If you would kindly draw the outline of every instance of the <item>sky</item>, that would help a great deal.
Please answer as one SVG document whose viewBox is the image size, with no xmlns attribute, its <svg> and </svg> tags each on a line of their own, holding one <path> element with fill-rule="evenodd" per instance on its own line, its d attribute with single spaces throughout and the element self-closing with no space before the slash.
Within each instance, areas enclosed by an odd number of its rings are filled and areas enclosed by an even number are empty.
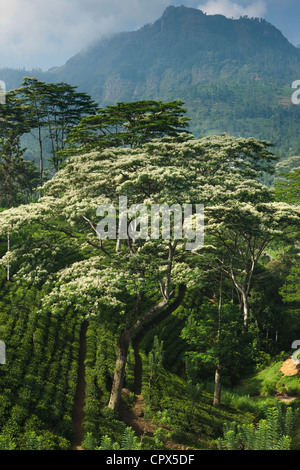
<svg viewBox="0 0 300 470">
<path fill-rule="evenodd" d="M 294 0 L 8 0 L 0 0 L 0 69 L 5 67 L 22 68 L 29 70 L 37 67 L 47 71 L 50 67 L 63 65 L 71 57 L 101 37 L 123 31 L 130 31 L 138 29 L 144 25 L 156 21 L 163 13 L 166 7 L 184 5 L 189 7 L 198 8 L 208 14 L 222 14 L 230 18 L 238 18 L 245 15 L 264 18 L 278 28 L 290 42 L 296 46 L 300 44 L 300 30 L 299 26 L 300 12 L 300 0 Z"/>
</svg>

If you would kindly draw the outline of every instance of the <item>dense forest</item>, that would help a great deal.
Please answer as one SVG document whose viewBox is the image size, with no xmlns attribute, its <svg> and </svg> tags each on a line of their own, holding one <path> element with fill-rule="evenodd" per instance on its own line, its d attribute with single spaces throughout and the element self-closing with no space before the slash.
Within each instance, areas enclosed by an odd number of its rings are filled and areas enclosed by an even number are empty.
<svg viewBox="0 0 300 470">
<path fill-rule="evenodd" d="M 101 107 L 87 94 L 64 82 L 46 83 L 34 77 L 25 77 L 21 85 L 8 93 L 5 106 L 1 106 L 0 201 L 0 360 L 0 450 L 7 450 L 175 450 L 281 450 L 300 449 L 299 402 L 300 391 L 298 350 L 300 333 L 299 262 L 299 156 L 280 159 L 267 139 L 236 137 L 230 134 L 212 135 L 199 138 L 192 133 L 190 119 L 182 101 L 162 101 L 148 100 L 117 103 Z M 24 142 L 30 135 L 40 152 L 34 162 L 24 158 Z M 156 226 L 152 223 L 153 207 L 162 212 L 166 206 L 169 213 L 169 231 L 165 237 L 165 222 L 161 218 Z M 204 234 L 204 242 L 197 245 L 197 230 Z M 194 208 L 204 207 L 204 221 Z"/>
</svg>

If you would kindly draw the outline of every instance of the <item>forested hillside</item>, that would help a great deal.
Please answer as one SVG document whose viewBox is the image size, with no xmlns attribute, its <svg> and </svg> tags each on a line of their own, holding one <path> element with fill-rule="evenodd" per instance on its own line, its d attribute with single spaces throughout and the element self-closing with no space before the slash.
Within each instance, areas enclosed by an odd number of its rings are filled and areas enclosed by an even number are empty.
<svg viewBox="0 0 300 470">
<path fill-rule="evenodd" d="M 295 345 L 300 334 L 299 311 L 299 163 L 297 157 L 279 163 L 269 141 L 221 134 L 197 138 L 190 131 L 188 114 L 181 101 L 135 101 L 100 107 L 86 94 L 66 83 L 46 83 L 35 78 L 26 78 L 20 87 L 8 93 L 6 105 L 1 108 L 0 211 L 0 342 L 0 449 L 7 450 L 109 450 L 220 450 L 299 449 L 299 362 Z M 25 160 L 20 138 L 30 133 L 36 137 L 40 150 L 38 167 Z M 51 144 L 51 176 L 45 170 L 44 141 Z M 272 176 L 273 186 L 263 184 Z"/>
<path fill-rule="evenodd" d="M 281 84 L 288 83 L 299 71 L 300 51 L 288 42 L 281 32 L 264 20 L 244 18 L 238 20 L 228 19 L 221 15 L 205 15 L 200 10 L 184 7 L 168 7 L 160 19 L 151 25 L 147 25 L 135 32 L 117 34 L 110 38 L 99 41 L 70 59 L 64 66 L 51 69 L 49 76 L 69 81 L 76 80 L 77 84 L 86 86 L 99 101 L 104 103 L 115 99 L 128 101 L 134 97 L 141 98 L 141 94 L 146 98 L 162 98 L 161 93 L 172 93 L 181 86 L 196 85 L 206 81 L 234 79 L 236 83 L 243 83 L 245 79 L 252 80 L 259 78 L 281 80 Z"/>
<path fill-rule="evenodd" d="M 69 59 L 65 65 L 46 71 L 24 71 L 0 70 L 1 79 L 7 82 L 8 89 L 18 88 L 24 76 L 35 77 L 47 82 L 65 82 L 78 87 L 78 91 L 87 93 L 102 107 L 124 101 L 148 100 L 169 101 L 176 99 L 184 102 L 191 121 L 191 130 L 196 137 L 219 134 L 225 132 L 231 135 L 264 139 L 276 144 L 276 152 L 283 158 L 300 154 L 299 142 L 297 138 L 300 107 L 292 104 L 292 83 L 300 78 L 300 50 L 289 43 L 279 30 L 262 19 L 244 17 L 237 20 L 229 19 L 221 15 L 206 15 L 197 9 L 184 7 L 169 7 L 157 21 L 136 31 L 120 33 L 108 38 L 103 38 Z"/>
</svg>

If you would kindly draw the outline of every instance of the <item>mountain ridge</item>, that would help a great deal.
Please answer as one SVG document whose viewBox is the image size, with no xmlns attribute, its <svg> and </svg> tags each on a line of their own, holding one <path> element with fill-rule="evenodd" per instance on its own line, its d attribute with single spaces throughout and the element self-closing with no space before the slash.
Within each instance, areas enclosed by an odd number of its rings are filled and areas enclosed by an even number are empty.
<svg viewBox="0 0 300 470">
<path fill-rule="evenodd" d="M 78 85 L 90 88 L 92 78 L 98 81 L 98 88 L 93 90 L 95 97 L 99 102 L 113 101 L 120 92 L 120 86 L 114 85 L 118 88 L 112 96 L 105 87 L 106 75 L 118 75 L 120 80 L 127 81 L 147 82 L 149 75 L 158 79 L 168 70 L 181 74 L 183 70 L 191 73 L 191 83 L 211 78 L 220 78 L 224 73 L 227 61 L 235 61 L 236 67 L 232 66 L 232 73 L 236 73 L 236 69 L 249 61 L 254 68 L 258 58 L 274 49 L 274 43 L 276 43 L 276 55 L 284 61 L 287 56 L 300 64 L 300 51 L 287 40 L 279 30 L 265 20 L 244 18 L 237 20 L 229 19 L 222 15 L 206 15 L 200 10 L 184 6 L 178 7 L 169 6 L 161 17 L 152 24 L 146 25 L 136 31 L 118 33 L 107 39 L 102 39 L 69 59 L 63 66 L 55 68 L 45 74 L 49 78 L 76 80 Z M 130 99 L 126 91 L 120 99 Z M 131 98 L 135 95 L 139 96 L 139 91 L 134 89 Z M 285 69 L 289 69 L 292 64 L 288 63 Z M 128 83 L 123 82 L 123 86 L 128 88 Z M 104 88 L 101 96 L 100 86 Z M 109 88 L 113 88 L 110 81 Z"/>
<path fill-rule="evenodd" d="M 192 84 L 208 79 L 218 79 L 236 74 L 236 71 L 247 64 L 251 65 L 253 74 L 257 73 L 273 78 L 280 73 L 282 79 L 296 69 L 300 71 L 300 50 L 290 43 L 277 28 L 263 19 L 243 17 L 231 19 L 221 15 L 207 15 L 198 9 L 184 6 L 168 6 L 161 17 L 151 24 L 147 24 L 135 31 L 121 32 L 95 41 L 66 61 L 64 65 L 52 68 L 47 71 L 36 70 L 28 72 L 30 77 L 34 73 L 38 78 L 47 81 L 66 81 L 92 94 L 94 99 L 100 102 L 113 101 L 116 97 L 110 97 L 106 89 L 102 95 L 100 89 L 112 75 L 126 81 L 147 82 L 147 78 L 155 77 L 158 82 L 168 70 L 180 75 L 190 75 L 189 79 Z M 145 91 L 133 90 L 131 98 L 137 97 Z M 270 60 L 274 63 L 272 74 L 267 71 Z M 11 69 L 0 69 L 4 78 Z M 20 77 L 21 71 L 16 69 L 15 75 Z M 12 89 L 11 83 L 7 83 L 7 88 Z M 120 100 L 130 96 L 120 96 Z"/>
<path fill-rule="evenodd" d="M 64 65 L 50 69 L 46 72 L 38 71 L 26 74 L 47 82 L 66 82 L 89 94 L 101 107 L 123 101 L 127 102 L 148 99 L 162 101 L 182 100 L 191 120 L 191 130 L 196 137 L 226 132 L 237 137 L 255 137 L 276 143 L 276 150 L 282 156 L 300 155 L 300 144 L 297 139 L 300 116 L 300 106 L 293 106 L 291 84 L 300 78 L 300 49 L 291 44 L 277 28 L 263 19 L 243 17 L 234 20 L 221 15 L 207 15 L 198 9 L 182 6 L 176 7 L 170 5 L 156 21 L 135 31 L 123 32 L 100 39 L 70 58 Z M 19 87 L 15 74 L 12 87 Z M 1 79 L 6 80 L 6 76 L 2 74 Z"/>
</svg>

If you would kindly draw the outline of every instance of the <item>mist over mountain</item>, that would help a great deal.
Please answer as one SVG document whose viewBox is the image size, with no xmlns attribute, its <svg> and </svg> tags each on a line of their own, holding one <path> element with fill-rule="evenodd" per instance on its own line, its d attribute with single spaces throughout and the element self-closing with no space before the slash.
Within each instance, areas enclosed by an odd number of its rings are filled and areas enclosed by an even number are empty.
<svg viewBox="0 0 300 470">
<path fill-rule="evenodd" d="M 28 75 L 50 82 L 67 82 L 88 93 L 103 106 L 117 102 L 145 99 L 166 100 L 182 99 L 192 120 L 191 129 L 196 136 L 225 132 L 238 136 L 252 136 L 276 142 L 278 152 L 283 155 L 300 153 L 300 145 L 297 139 L 297 128 L 300 116 L 299 106 L 293 105 L 291 99 L 291 83 L 300 78 L 300 50 L 291 44 L 276 27 L 262 19 L 252 18 L 229 19 L 221 15 L 207 15 L 195 8 L 169 6 L 158 20 L 136 31 L 120 33 L 98 41 L 68 60 L 64 66 L 54 68 L 46 72 L 34 71 Z M 7 81 L 8 88 L 14 87 L 22 72 L 5 70 L 1 72 L 1 78 Z"/>
<path fill-rule="evenodd" d="M 55 68 L 46 75 L 50 79 L 67 81 L 89 90 L 99 102 L 106 103 L 118 100 L 127 100 L 145 98 L 163 98 L 167 95 L 171 97 L 180 87 L 187 88 L 208 80 L 231 79 L 242 81 L 246 79 L 263 78 L 285 80 L 289 81 L 300 69 L 300 50 L 291 45 L 280 31 L 264 20 L 244 18 L 237 20 L 227 18 L 221 15 L 207 15 L 194 8 L 172 6 L 167 8 L 161 18 L 153 24 L 145 26 L 138 31 L 117 34 L 108 39 L 100 41 L 74 56 L 63 67 Z"/>
</svg>

